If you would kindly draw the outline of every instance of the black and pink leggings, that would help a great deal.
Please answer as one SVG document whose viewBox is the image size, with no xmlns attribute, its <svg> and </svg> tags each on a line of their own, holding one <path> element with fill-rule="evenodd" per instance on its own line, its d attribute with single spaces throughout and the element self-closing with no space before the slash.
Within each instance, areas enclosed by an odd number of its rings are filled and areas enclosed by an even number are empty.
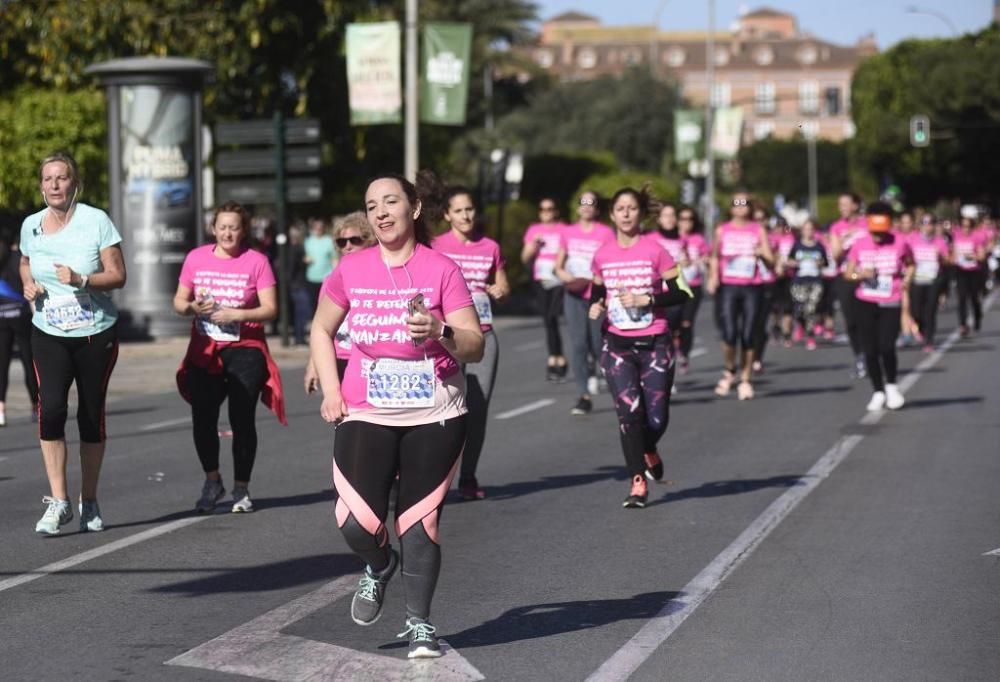
<svg viewBox="0 0 1000 682">
<path fill-rule="evenodd" d="M 645 468 L 644 454 L 656 452 L 656 445 L 667 429 L 669 421 L 670 398 L 675 372 L 670 334 L 641 337 L 626 337 L 606 333 L 601 355 L 601 363 L 610 391 L 614 397 L 620 429 L 620 438 L 629 476 L 642 475 Z"/>
<path fill-rule="evenodd" d="M 441 564 L 441 551 L 438 539 L 438 524 L 445 497 L 456 471 L 466 435 L 466 419 L 465 415 L 440 422 L 411 426 L 387 426 L 361 421 L 349 421 L 337 427 L 334 451 L 333 472 L 334 484 L 338 497 L 335 509 L 337 523 L 351 549 L 376 572 L 383 570 L 389 562 L 389 535 L 386 525 L 390 493 L 398 472 L 399 486 L 395 510 L 395 528 L 401 549 L 401 561 L 407 616 L 428 619 Z"/>
</svg>

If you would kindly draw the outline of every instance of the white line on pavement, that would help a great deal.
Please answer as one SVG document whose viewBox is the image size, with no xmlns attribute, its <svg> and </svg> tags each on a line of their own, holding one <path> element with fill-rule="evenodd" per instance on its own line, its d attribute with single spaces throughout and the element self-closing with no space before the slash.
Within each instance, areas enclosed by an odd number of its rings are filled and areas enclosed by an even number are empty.
<svg viewBox="0 0 1000 682">
<path fill-rule="evenodd" d="M 1000 548 L 986 552 L 981 556 L 996 556 L 1000 557 Z"/>
<path fill-rule="evenodd" d="M 62 571 L 91 560 L 190 525 L 203 521 L 211 517 L 207 516 L 185 518 L 170 522 L 118 540 L 76 555 L 44 566 L 24 574 L 0 581 L 0 592 L 4 591 L 49 575 Z"/>
<path fill-rule="evenodd" d="M 496 415 L 494 419 L 501 420 L 505 420 L 539 409 L 546 407 L 555 403 L 555 399 L 542 399 Z"/>
<path fill-rule="evenodd" d="M 772 503 L 720 554 L 681 590 L 680 596 L 667 602 L 635 635 L 588 677 L 588 681 L 624 680 L 631 676 L 681 625 L 754 551 L 783 520 L 842 463 L 865 437 L 856 434 L 842 437 L 820 458 L 800 481 Z M 920 377 L 940 361 L 944 355 L 958 340 L 959 334 L 956 329 L 937 350 L 926 358 L 900 382 L 900 390 L 906 393 Z M 878 423 L 888 412 L 870 412 L 860 419 L 860 424 L 871 425 Z M 984 309 L 989 309 L 995 296 L 991 295 L 984 303 Z"/>
<path fill-rule="evenodd" d="M 695 348 L 691 351 L 688 357 L 692 359 L 707 354 L 707 349 L 703 347 Z"/>
<path fill-rule="evenodd" d="M 150 431 L 177 425 L 186 424 L 191 422 L 191 416 L 163 421 L 145 425 L 138 428 L 140 432 Z"/>
</svg>

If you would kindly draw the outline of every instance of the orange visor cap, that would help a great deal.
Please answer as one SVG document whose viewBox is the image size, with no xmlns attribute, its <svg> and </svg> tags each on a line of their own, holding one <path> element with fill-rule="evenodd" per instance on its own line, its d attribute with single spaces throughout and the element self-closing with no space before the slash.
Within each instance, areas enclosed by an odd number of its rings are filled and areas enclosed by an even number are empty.
<svg viewBox="0 0 1000 682">
<path fill-rule="evenodd" d="M 869 231 L 872 232 L 882 233 L 891 231 L 892 222 L 889 216 L 876 214 L 867 216 L 867 222 Z"/>
</svg>

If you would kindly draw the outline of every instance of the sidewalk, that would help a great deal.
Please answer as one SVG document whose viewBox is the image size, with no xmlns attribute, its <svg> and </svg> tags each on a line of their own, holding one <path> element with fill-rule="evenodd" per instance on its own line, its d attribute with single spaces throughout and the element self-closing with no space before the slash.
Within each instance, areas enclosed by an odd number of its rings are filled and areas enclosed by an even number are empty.
<svg viewBox="0 0 1000 682">
<path fill-rule="evenodd" d="M 176 391 L 175 374 L 187 347 L 189 337 L 176 337 L 147 342 L 127 342 L 120 345 L 119 357 L 109 385 L 108 397 L 109 403 L 136 395 L 145 395 Z M 29 418 L 30 406 L 23 381 L 23 371 L 19 360 L 15 359 L 10 365 L 10 378 L 6 406 L 8 423 Z M 299 370 L 305 367 L 309 353 L 308 346 L 297 346 L 283 347 L 279 336 L 270 336 L 268 342 L 272 355 L 281 370 Z M 509 316 L 496 319 L 494 326 L 497 330 L 531 325 L 536 323 L 536 317 Z M 75 404 L 76 389 L 70 389 L 71 415 Z"/>
</svg>

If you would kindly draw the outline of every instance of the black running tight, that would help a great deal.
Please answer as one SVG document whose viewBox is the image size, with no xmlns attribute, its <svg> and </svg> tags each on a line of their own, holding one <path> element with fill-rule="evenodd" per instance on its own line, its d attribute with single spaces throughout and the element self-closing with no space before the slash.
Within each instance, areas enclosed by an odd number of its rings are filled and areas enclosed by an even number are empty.
<svg viewBox="0 0 1000 682">
<path fill-rule="evenodd" d="M 12 358 L 14 342 L 17 341 L 24 375 L 24 379 L 32 405 L 37 406 L 38 396 L 37 378 L 34 371 L 30 340 L 32 326 L 29 313 L 16 317 L 6 318 L 0 317 L 0 402 L 4 402 L 7 396 L 9 377 L 9 366 Z"/>
<path fill-rule="evenodd" d="M 389 562 L 389 535 L 385 525 L 391 489 L 398 473 L 398 495 L 395 509 L 396 529 L 402 552 L 401 565 L 408 617 L 429 618 L 431 603 L 440 570 L 441 550 L 438 541 L 438 524 L 445 497 L 455 473 L 466 435 L 466 419 L 465 415 L 444 421 L 411 426 L 386 426 L 358 420 L 346 422 L 337 427 L 334 451 L 334 485 L 337 492 L 336 515 L 338 525 L 351 549 L 376 572 L 383 570 Z"/>
<path fill-rule="evenodd" d="M 251 476 L 257 449 L 257 434 L 255 422 L 256 406 L 268 374 L 266 359 L 257 348 L 226 348 L 220 352 L 223 368 L 222 374 L 212 374 L 198 367 L 190 367 L 187 380 L 190 395 L 195 447 L 205 473 L 219 470 L 220 442 L 218 424 L 222 402 L 228 398 L 228 412 L 232 435 L 232 449 L 235 481 L 248 482 Z"/>
<path fill-rule="evenodd" d="M 703 289 L 700 285 L 691 287 L 693 296 L 686 301 L 683 305 L 683 309 L 680 332 L 680 351 L 683 357 L 689 357 L 693 347 L 694 331 L 694 326 L 700 306 L 703 294 Z"/>
<path fill-rule="evenodd" d="M 897 365 L 896 342 L 900 332 L 900 307 L 882 307 L 874 303 L 856 300 L 853 309 L 858 328 L 859 338 L 864 354 L 869 378 L 875 391 L 883 391 L 886 383 L 896 383 Z"/>
<path fill-rule="evenodd" d="M 980 270 L 968 270 L 956 269 L 955 273 L 956 287 L 958 298 L 958 309 L 959 325 L 968 326 L 968 316 L 970 306 L 973 316 L 974 327 L 978 331 L 981 325 L 982 313 L 981 299 L 982 279 Z"/>
<path fill-rule="evenodd" d="M 563 356 L 562 341 L 559 326 L 559 317 L 563 308 L 563 302 L 564 290 L 562 286 L 546 288 L 540 283 L 536 282 L 537 305 L 542 318 L 546 334 L 547 351 L 549 356 Z"/>
<path fill-rule="evenodd" d="M 644 454 L 656 452 L 656 446 L 666 431 L 669 423 L 670 398 L 675 370 L 672 355 L 672 344 L 669 335 L 631 339 L 608 333 L 601 354 L 601 365 L 614 400 L 619 423 L 621 444 L 630 476 L 642 475 L 645 469 Z"/>
<path fill-rule="evenodd" d="M 940 286 L 936 281 L 928 284 L 911 284 L 909 291 L 911 313 L 924 340 L 926 345 L 933 345 L 936 333 Z"/>
</svg>

